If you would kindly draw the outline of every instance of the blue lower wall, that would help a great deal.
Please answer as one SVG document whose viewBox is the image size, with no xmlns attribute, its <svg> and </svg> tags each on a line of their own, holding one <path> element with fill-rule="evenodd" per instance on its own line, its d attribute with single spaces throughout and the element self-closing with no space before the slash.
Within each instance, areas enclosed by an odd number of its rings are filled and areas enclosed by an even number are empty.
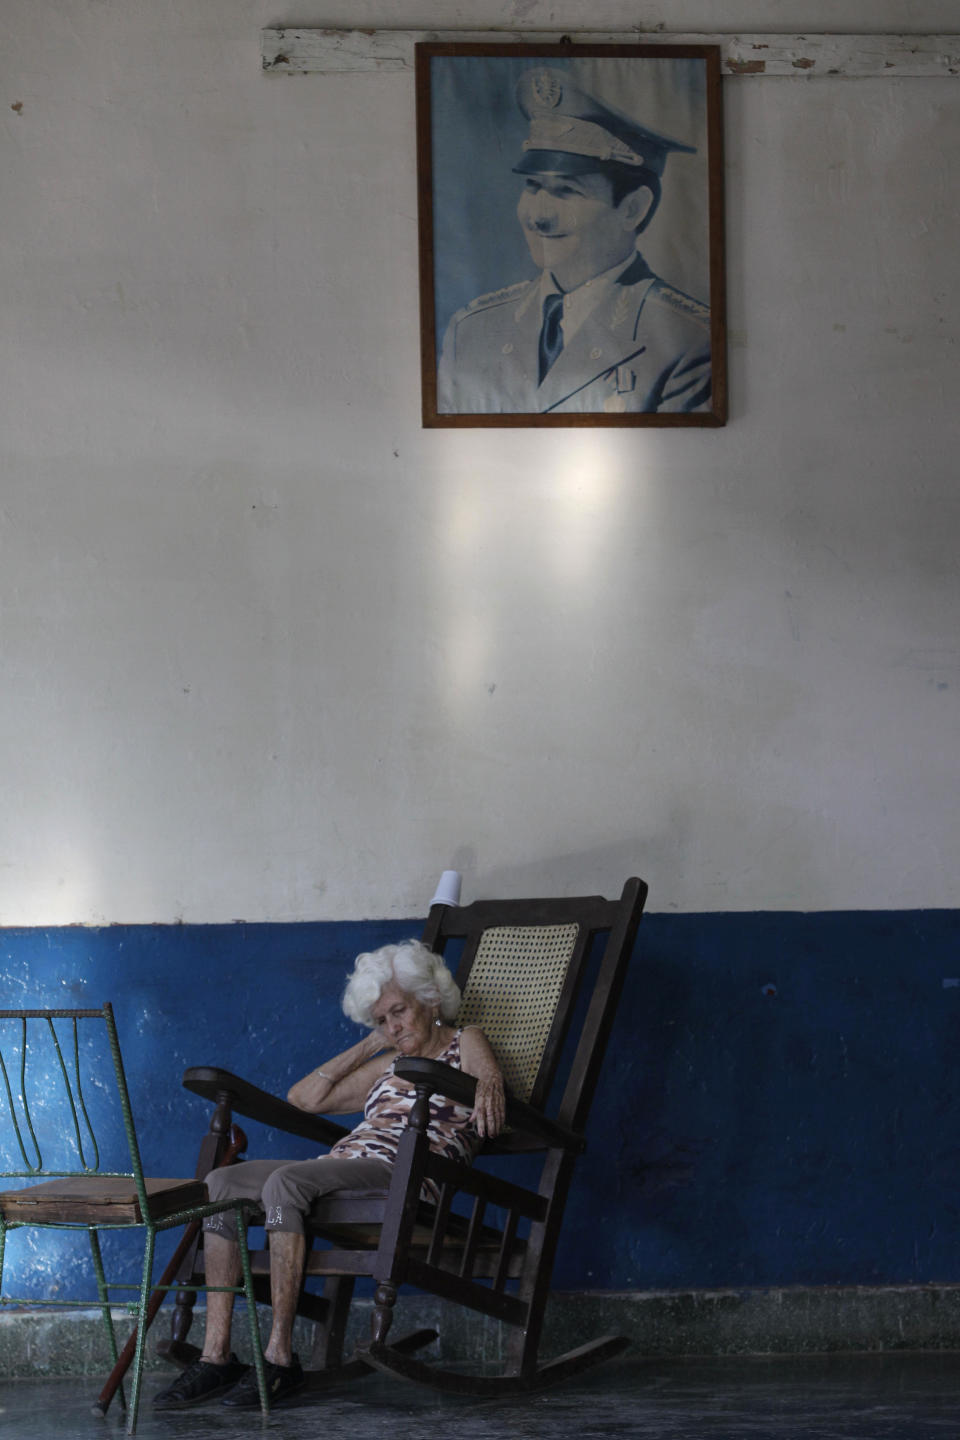
<svg viewBox="0 0 960 1440">
<path fill-rule="evenodd" d="M 590 1150 L 575 1184 L 555 1281 L 563 1289 L 680 1288 L 945 1282 L 960 1279 L 960 911 L 650 915 L 645 917 L 596 1104 Z M 191 1173 L 206 1106 L 179 1086 L 187 1064 L 222 1064 L 277 1092 L 358 1034 L 339 1012 L 339 994 L 355 953 L 418 932 L 421 921 L 150 926 L 0 930 L 3 1006 L 115 1005 L 147 1171 L 157 1174 Z M 6 1257 L 10 1287 L 55 1280 L 55 1294 L 75 1293 L 73 1264 L 18 1247 L 12 1236 Z M 309 1154 L 311 1147 L 250 1127 L 252 1154 Z"/>
</svg>

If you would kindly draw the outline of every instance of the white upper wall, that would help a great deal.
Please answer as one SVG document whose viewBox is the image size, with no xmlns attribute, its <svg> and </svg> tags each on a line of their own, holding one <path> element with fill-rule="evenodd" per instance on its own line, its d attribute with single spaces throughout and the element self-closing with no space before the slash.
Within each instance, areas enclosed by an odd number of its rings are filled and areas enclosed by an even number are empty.
<svg viewBox="0 0 960 1440">
<path fill-rule="evenodd" d="M 731 421 L 724 430 L 422 430 L 419 423 L 414 87 L 409 75 L 276 77 L 260 74 L 259 29 L 269 24 L 574 28 L 583 6 L 532 1 L 299 3 L 288 15 L 265 1 L 6 0 L 2 72 L 2 471 L 0 475 L 0 924 L 344 918 L 422 914 L 441 868 L 462 869 L 465 894 L 616 891 L 628 872 L 646 876 L 654 910 L 955 906 L 957 902 L 960 540 L 960 80 L 725 80 Z M 671 31 L 960 31 L 955 0 L 646 4 L 595 0 L 590 27 L 660 26 Z"/>
</svg>

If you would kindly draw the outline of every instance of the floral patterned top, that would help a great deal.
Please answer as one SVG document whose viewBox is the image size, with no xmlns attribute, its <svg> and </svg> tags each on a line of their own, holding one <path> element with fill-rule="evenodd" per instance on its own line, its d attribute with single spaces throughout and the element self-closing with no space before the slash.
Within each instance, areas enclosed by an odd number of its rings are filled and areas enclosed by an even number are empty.
<svg viewBox="0 0 960 1440">
<path fill-rule="evenodd" d="M 364 1106 L 364 1118 L 351 1132 L 332 1147 L 330 1154 L 345 1157 L 377 1158 L 393 1164 L 415 1099 L 414 1087 L 395 1078 L 393 1063 L 371 1089 Z M 432 1096 L 430 1103 L 430 1116 L 427 1133 L 431 1149 L 452 1159 L 471 1161 L 479 1148 L 480 1138 L 474 1126 L 470 1124 L 471 1109 L 439 1096 Z M 461 1068 L 460 1045 L 462 1030 L 458 1029 L 444 1051 L 434 1058 L 457 1069 Z M 421 1198 L 438 1201 L 440 1191 L 434 1181 L 424 1180 Z"/>
</svg>

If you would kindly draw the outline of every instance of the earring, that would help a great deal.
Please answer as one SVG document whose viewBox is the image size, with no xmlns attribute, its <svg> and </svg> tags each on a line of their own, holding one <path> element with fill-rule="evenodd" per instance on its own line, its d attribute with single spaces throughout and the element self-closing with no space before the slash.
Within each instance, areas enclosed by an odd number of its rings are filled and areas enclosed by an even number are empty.
<svg viewBox="0 0 960 1440">
<path fill-rule="evenodd" d="M 434 1024 L 436 1027 L 441 1028 L 443 1024 L 441 1017 L 437 1015 L 434 1020 Z"/>
</svg>

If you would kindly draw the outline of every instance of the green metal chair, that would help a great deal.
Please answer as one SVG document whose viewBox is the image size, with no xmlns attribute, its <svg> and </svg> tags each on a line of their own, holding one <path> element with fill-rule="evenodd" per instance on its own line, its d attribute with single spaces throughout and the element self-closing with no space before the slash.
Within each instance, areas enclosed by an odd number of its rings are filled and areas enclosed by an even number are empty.
<svg viewBox="0 0 960 1440">
<path fill-rule="evenodd" d="M 134 1290 L 137 1297 L 120 1305 L 134 1317 L 137 1325 L 126 1433 L 135 1434 L 140 1397 L 147 1325 L 139 1322 L 148 1312 L 157 1232 L 192 1223 L 227 1207 L 237 1214 L 244 1285 L 234 1288 L 247 1299 L 251 1345 L 263 1413 L 269 1408 L 246 1235 L 247 1202 L 211 1205 L 203 1181 L 144 1177 L 112 1006 L 108 1002 L 100 1009 L 0 1010 L 0 1115 L 9 1123 L 0 1145 L 0 1179 L 17 1180 L 17 1186 L 0 1192 L 0 1306 L 90 1306 L 91 1300 L 19 1298 L 2 1294 L 3 1266 L 7 1233 L 20 1229 L 87 1231 L 100 1306 L 115 1367 L 119 1354 L 111 1314 L 111 1290 Z M 100 1231 L 142 1229 L 144 1242 L 140 1281 L 135 1284 L 107 1282 L 100 1242 Z M 129 1169 L 103 1169 L 95 1129 L 117 1142 L 122 1129 Z"/>
</svg>

